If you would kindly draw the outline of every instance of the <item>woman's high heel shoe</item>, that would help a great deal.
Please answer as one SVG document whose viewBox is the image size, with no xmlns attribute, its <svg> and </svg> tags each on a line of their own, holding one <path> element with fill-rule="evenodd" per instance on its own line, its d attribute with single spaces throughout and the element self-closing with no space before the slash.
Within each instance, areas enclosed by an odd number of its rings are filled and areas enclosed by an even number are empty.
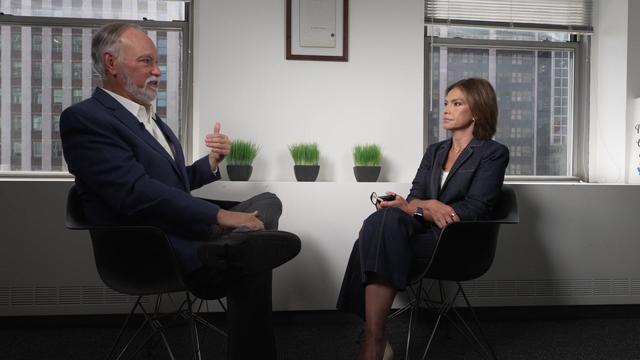
<svg viewBox="0 0 640 360">
<path fill-rule="evenodd" d="M 386 344 L 383 356 L 383 360 L 393 360 L 394 358 L 394 352 L 388 340 L 386 343 Z"/>
</svg>

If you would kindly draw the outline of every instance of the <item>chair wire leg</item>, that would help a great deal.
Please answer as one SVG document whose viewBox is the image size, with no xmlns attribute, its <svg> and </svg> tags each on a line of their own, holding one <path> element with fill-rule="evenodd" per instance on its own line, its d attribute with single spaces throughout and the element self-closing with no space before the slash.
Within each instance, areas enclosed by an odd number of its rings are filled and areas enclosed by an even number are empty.
<svg viewBox="0 0 640 360">
<path fill-rule="evenodd" d="M 188 319 L 190 327 L 193 347 L 193 356 L 194 360 L 200 360 L 203 358 L 201 357 L 200 342 L 197 327 L 197 323 L 194 316 L 192 308 L 193 302 L 188 292 L 186 292 L 186 298 L 187 304 L 186 309 L 189 319 Z"/>
<path fill-rule="evenodd" d="M 426 359 L 429 351 L 433 342 L 435 335 L 440 324 L 441 320 L 447 313 L 450 309 L 453 303 L 446 299 L 446 294 L 441 282 L 439 281 L 440 292 L 440 296 L 442 303 L 441 307 L 438 313 L 438 316 L 432 330 L 428 341 L 422 357 L 421 359 L 424 360 Z"/>
<path fill-rule="evenodd" d="M 223 336 L 226 337 L 229 335 L 224 331 L 211 323 L 198 314 L 200 312 L 203 302 L 208 313 L 209 309 L 209 302 L 204 299 L 200 299 L 200 304 L 197 309 L 196 312 L 192 312 L 192 317 L 196 322 L 209 329 L 214 331 Z M 220 301 L 220 299 L 217 300 Z M 226 313 L 226 307 L 225 310 Z"/>
<path fill-rule="evenodd" d="M 158 332 L 161 337 L 164 345 L 168 353 L 171 360 L 175 360 L 175 357 L 171 349 L 167 339 L 164 333 L 165 329 L 157 318 L 161 317 L 157 315 L 152 316 L 141 306 L 141 310 L 145 318 L 145 321 L 132 338 L 127 345 L 128 346 L 143 328 L 145 324 L 149 324 L 152 330 L 151 334 L 149 334 L 139 347 L 133 352 L 132 357 L 136 354 L 140 352 L 144 346 L 148 344 Z M 126 349 L 125 347 L 118 358 L 119 360 Z M 154 308 L 159 309 L 158 299 Z"/>
<path fill-rule="evenodd" d="M 164 328 L 160 322 L 160 321 L 156 319 L 152 319 L 153 329 L 154 327 L 154 332 L 159 332 L 163 342 L 172 360 L 175 360 L 175 358 L 164 333 Z M 158 295 L 156 303 L 155 313 L 155 317 L 159 317 L 161 303 L 162 299 L 162 295 Z M 149 315 L 145 313 L 146 317 Z"/>
<path fill-rule="evenodd" d="M 480 340 L 471 330 L 467 323 L 463 321 L 463 323 L 476 342 L 482 349 L 484 351 L 487 358 L 497 360 L 496 354 L 494 350 L 480 325 L 477 315 L 475 311 L 471 305 L 466 294 L 460 284 L 458 282 L 458 286 L 466 304 L 471 314 L 473 322 L 475 323 L 475 326 L 478 330 L 483 341 Z M 459 313 L 457 317 L 460 317 Z"/>
<path fill-rule="evenodd" d="M 126 329 L 134 314 L 137 307 L 141 305 L 140 301 L 143 296 L 139 296 L 136 302 L 129 313 L 124 323 L 119 332 L 113 345 L 112 346 L 110 351 L 106 359 L 109 360 L 112 356 L 118 345 Z M 121 352 L 116 359 L 120 359 L 122 355 Z M 129 342 L 124 347 L 128 346 Z"/>
<path fill-rule="evenodd" d="M 225 337 L 229 336 L 226 332 L 217 327 L 206 320 L 199 316 L 195 315 L 194 319 L 197 322 L 204 326 L 205 326 L 211 330 L 215 331 L 219 334 Z"/>
<path fill-rule="evenodd" d="M 411 286 L 407 286 L 407 292 L 409 300 L 406 305 L 399 309 L 397 309 L 387 317 L 387 321 L 391 321 L 405 312 L 411 309 L 415 301 L 416 296 L 415 292 Z M 413 299 L 410 298 L 413 297 Z"/>
<path fill-rule="evenodd" d="M 418 285 L 418 291 L 414 294 L 414 298 L 410 313 L 409 329 L 408 330 L 406 347 L 405 354 L 405 359 L 409 359 L 411 342 L 412 338 L 412 333 L 415 328 L 416 318 L 417 318 L 420 306 L 422 291 L 422 286 L 423 282 L 421 279 Z"/>
<path fill-rule="evenodd" d="M 223 303 L 221 298 L 217 299 L 218 302 L 219 303 L 225 313 L 227 312 L 227 308 L 224 303 Z"/>
</svg>

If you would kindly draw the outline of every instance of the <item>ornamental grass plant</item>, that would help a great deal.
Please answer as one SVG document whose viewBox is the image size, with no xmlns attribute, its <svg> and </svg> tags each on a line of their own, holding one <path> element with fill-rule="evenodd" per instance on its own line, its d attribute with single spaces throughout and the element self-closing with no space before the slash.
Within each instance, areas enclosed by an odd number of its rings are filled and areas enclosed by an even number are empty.
<svg viewBox="0 0 640 360">
<path fill-rule="evenodd" d="M 289 146 L 289 150 L 292 157 L 295 165 L 319 165 L 320 154 L 319 149 L 317 143 L 300 143 L 298 144 L 294 144 Z"/>
<path fill-rule="evenodd" d="M 259 148 L 254 142 L 241 140 L 236 139 L 231 142 L 231 146 L 229 155 L 226 158 L 228 165 L 252 165 L 252 163 L 258 154 Z"/>
<path fill-rule="evenodd" d="M 353 158 L 355 166 L 381 166 L 382 156 L 381 147 L 376 144 L 359 144 L 354 147 L 353 152 Z"/>
</svg>

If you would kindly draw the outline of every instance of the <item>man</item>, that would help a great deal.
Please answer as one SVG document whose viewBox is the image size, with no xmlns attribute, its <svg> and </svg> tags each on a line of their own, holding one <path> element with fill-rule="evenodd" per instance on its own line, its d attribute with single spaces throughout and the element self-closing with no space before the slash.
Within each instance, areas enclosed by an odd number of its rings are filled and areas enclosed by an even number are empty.
<svg viewBox="0 0 640 360">
<path fill-rule="evenodd" d="M 84 210 L 89 221 L 95 224 L 140 224 L 157 226 L 167 233 L 192 288 L 212 296 L 227 295 L 229 330 L 228 358 L 232 359 L 277 358 L 271 320 L 271 269 L 293 258 L 300 250 L 299 238 L 293 236 L 289 239 L 275 238 L 272 230 L 277 229 L 281 208 L 280 200 L 273 194 L 265 193 L 243 202 L 231 211 L 224 210 L 209 202 L 191 196 L 190 191 L 221 178 L 218 167 L 231 148 L 229 138 L 220 132 L 220 123 L 215 124 L 213 133 L 206 135 L 205 145 L 210 149 L 209 154 L 186 167 L 182 149 L 175 135 L 152 111 L 151 103 L 156 97 L 160 76 L 157 50 L 150 38 L 138 26 L 113 22 L 99 29 L 92 39 L 92 56 L 94 68 L 102 77 L 102 86 L 96 89 L 92 97 L 68 108 L 61 114 L 61 135 L 66 162 L 75 179 Z M 240 241 L 240 231 L 260 230 L 248 241 Z"/>
</svg>

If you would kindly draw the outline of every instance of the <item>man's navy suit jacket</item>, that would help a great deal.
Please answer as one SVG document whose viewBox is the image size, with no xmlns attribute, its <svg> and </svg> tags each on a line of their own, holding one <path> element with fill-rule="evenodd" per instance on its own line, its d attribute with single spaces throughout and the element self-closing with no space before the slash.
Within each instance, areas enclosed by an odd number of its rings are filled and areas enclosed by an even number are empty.
<svg viewBox="0 0 640 360">
<path fill-rule="evenodd" d="M 69 107 L 61 115 L 60 129 L 64 155 L 69 170 L 74 176 L 85 213 L 89 221 L 98 225 L 132 224 L 157 226 L 167 233 L 185 270 L 193 271 L 202 265 L 196 254 L 201 241 L 209 238 L 219 209 L 216 205 L 192 196 L 190 191 L 221 178 L 211 171 L 207 155 L 189 166 L 185 166 L 183 153 L 180 143 L 168 126 L 158 119 L 154 119 L 174 152 L 175 161 L 135 116 L 104 90 L 97 88 L 92 97 Z"/>
<path fill-rule="evenodd" d="M 477 220 L 489 217 L 502 186 L 507 165 L 509 161 L 509 152 L 507 147 L 492 140 L 480 140 L 474 138 L 456 160 L 442 186 L 441 181 L 442 170 L 452 143 L 451 139 L 446 140 L 430 145 L 424 155 L 412 184 L 411 190 L 407 200 L 418 199 L 424 200 L 431 199 L 436 199 L 452 207 L 462 220 Z"/>
</svg>

